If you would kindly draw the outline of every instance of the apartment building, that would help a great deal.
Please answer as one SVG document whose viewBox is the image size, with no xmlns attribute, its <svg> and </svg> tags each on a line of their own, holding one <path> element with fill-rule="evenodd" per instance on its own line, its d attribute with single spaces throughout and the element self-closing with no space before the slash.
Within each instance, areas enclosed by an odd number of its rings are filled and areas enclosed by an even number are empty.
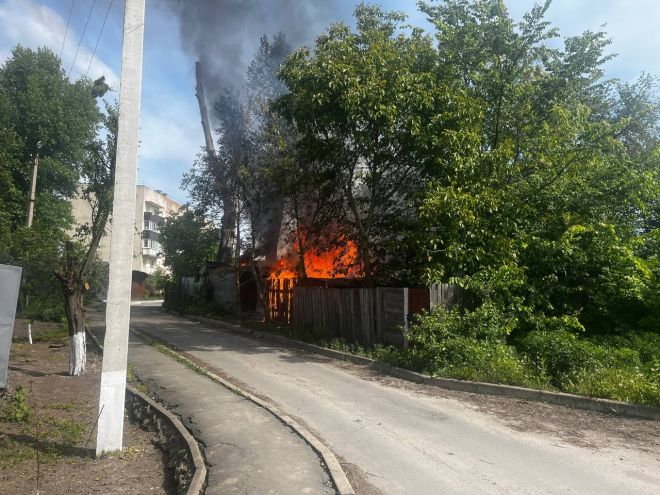
<svg viewBox="0 0 660 495">
<path fill-rule="evenodd" d="M 135 279 L 136 272 L 141 273 L 143 278 L 152 273 L 159 267 L 164 268 L 162 251 L 160 243 L 160 230 L 166 219 L 180 209 L 181 205 L 162 191 L 140 183 L 136 190 L 135 226 L 133 248 L 133 270 Z M 91 219 L 91 209 L 89 203 L 78 196 L 72 202 L 73 214 L 77 224 L 88 223 Z M 110 244 L 112 232 L 112 222 L 108 222 L 107 234 L 102 240 L 99 246 L 98 255 L 101 261 L 108 262 L 110 254 Z"/>
<path fill-rule="evenodd" d="M 137 233 L 134 237 L 133 270 L 145 273 L 149 275 L 159 267 L 163 268 L 163 258 L 160 240 L 160 230 L 166 219 L 178 211 L 182 207 L 179 203 L 173 200 L 163 191 L 151 188 L 145 185 L 138 185 L 136 193 L 135 228 Z"/>
</svg>

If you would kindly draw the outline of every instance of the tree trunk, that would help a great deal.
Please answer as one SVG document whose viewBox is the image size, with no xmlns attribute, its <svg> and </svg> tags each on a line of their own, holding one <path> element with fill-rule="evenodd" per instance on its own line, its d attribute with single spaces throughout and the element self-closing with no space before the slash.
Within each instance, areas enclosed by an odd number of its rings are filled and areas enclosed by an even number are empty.
<svg viewBox="0 0 660 495">
<path fill-rule="evenodd" d="M 229 265 L 233 257 L 236 241 L 235 237 L 237 216 L 236 209 L 236 202 L 229 196 L 232 195 L 223 188 L 223 215 L 221 220 L 220 235 L 220 239 L 217 256 L 217 262 L 221 264 Z"/>
<path fill-rule="evenodd" d="M 69 376 L 77 376 L 84 373 L 86 368 L 86 342 L 85 325 L 83 301 L 83 292 L 79 287 L 65 293 L 65 307 L 67 319 L 69 338 Z"/>
<path fill-rule="evenodd" d="M 295 235 L 298 247 L 298 261 L 297 268 L 298 276 L 302 279 L 306 279 L 307 277 L 305 262 L 306 247 L 305 244 L 306 240 L 303 239 L 303 234 L 301 230 L 300 223 L 300 216 L 297 198 L 294 197 L 293 203 L 294 209 L 294 213 L 296 224 L 296 233 Z"/>
<path fill-rule="evenodd" d="M 349 188 L 347 192 L 349 203 L 357 229 L 357 247 L 363 271 L 363 278 L 367 287 L 374 287 L 373 276 L 373 269 L 371 261 L 368 237 L 367 232 L 362 221 L 357 203 L 350 188 Z"/>
<path fill-rule="evenodd" d="M 257 307 L 262 321 L 266 321 L 268 317 L 268 301 L 266 296 L 267 294 L 268 287 L 263 284 L 262 282 L 260 270 L 258 269 L 256 261 L 253 259 L 251 263 L 250 263 L 252 275 L 255 281 L 257 291 L 258 301 Z"/>
</svg>

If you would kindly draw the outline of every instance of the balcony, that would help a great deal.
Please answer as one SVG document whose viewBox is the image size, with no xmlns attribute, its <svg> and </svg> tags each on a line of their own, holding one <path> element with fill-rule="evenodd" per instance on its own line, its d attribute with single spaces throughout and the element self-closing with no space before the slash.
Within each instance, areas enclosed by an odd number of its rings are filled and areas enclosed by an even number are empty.
<svg viewBox="0 0 660 495">
<path fill-rule="evenodd" d="M 153 241 L 159 241 L 160 235 L 159 233 L 152 230 L 147 229 L 143 231 L 142 239 L 149 239 Z"/>
<path fill-rule="evenodd" d="M 142 255 L 145 256 L 157 258 L 159 254 L 159 250 L 155 248 L 146 247 L 142 247 Z"/>
<path fill-rule="evenodd" d="M 156 225 L 161 226 L 163 225 L 165 220 L 163 216 L 160 215 L 160 213 L 156 213 L 150 212 L 146 211 L 148 212 L 144 212 L 144 219 L 145 225 L 150 221 L 152 221 L 156 223 Z"/>
</svg>

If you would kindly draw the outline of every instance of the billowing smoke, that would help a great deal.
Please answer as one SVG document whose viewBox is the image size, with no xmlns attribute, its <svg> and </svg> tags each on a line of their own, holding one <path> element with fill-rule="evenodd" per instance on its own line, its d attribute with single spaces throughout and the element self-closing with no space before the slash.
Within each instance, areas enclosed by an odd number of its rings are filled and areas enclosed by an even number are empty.
<svg viewBox="0 0 660 495">
<path fill-rule="evenodd" d="M 270 37 L 279 32 L 284 32 L 290 45 L 295 48 L 304 45 L 311 45 L 316 37 L 331 23 L 343 17 L 338 10 L 339 0 L 166 0 L 180 20 L 183 48 L 203 64 L 205 73 L 205 86 L 208 101 L 213 102 L 223 88 L 229 86 L 240 87 L 244 80 L 246 70 L 258 49 L 261 36 L 266 35 Z"/>
<path fill-rule="evenodd" d="M 287 43 L 294 49 L 304 45 L 312 46 L 316 37 L 322 33 L 331 23 L 350 16 L 350 12 L 339 12 L 340 2 L 346 7 L 350 0 L 166 0 L 166 4 L 178 17 L 180 24 L 180 34 L 184 50 L 191 55 L 190 68 L 197 59 L 202 63 L 205 95 L 208 106 L 211 110 L 226 87 L 240 89 L 245 81 L 247 68 L 259 50 L 261 37 L 265 35 L 272 41 L 274 35 L 280 32 L 285 33 Z M 263 198 L 263 210 L 255 220 L 254 231 L 258 253 L 270 260 L 275 259 L 282 224 L 283 200 L 275 191 Z M 219 125 L 215 112 L 211 111 L 209 115 L 214 125 Z"/>
</svg>

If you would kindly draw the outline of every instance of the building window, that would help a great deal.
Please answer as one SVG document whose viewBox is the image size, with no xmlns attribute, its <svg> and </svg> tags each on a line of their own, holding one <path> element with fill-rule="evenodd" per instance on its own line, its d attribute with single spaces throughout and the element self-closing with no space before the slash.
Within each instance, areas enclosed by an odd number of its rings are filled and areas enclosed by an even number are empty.
<svg viewBox="0 0 660 495">
<path fill-rule="evenodd" d="M 145 222 L 145 229 L 154 232 L 159 232 L 158 225 L 155 220 L 149 220 Z"/>
<path fill-rule="evenodd" d="M 146 248 L 153 249 L 158 251 L 162 248 L 161 247 L 160 243 L 157 241 L 152 239 L 144 238 L 143 241 L 143 247 Z"/>
</svg>

